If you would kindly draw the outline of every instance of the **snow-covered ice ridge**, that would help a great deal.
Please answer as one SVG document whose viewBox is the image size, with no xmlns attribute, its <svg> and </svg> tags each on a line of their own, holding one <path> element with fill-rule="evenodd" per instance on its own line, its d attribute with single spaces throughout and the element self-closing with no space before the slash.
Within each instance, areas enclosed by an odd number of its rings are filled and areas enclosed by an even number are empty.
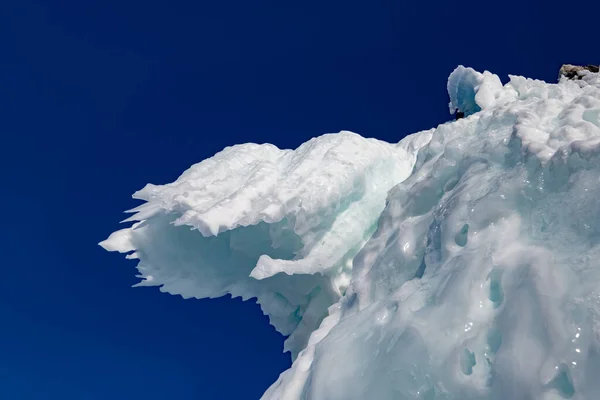
<svg viewBox="0 0 600 400">
<path fill-rule="evenodd" d="M 165 185 L 148 185 L 133 196 L 146 202 L 132 211 L 133 226 L 114 233 L 100 245 L 137 259 L 141 286 L 160 286 L 160 290 L 190 299 L 227 295 L 256 298 L 273 325 L 288 338 L 284 348 L 292 352 L 294 362 L 264 394 L 264 399 L 545 399 L 600 399 L 600 128 L 600 76 L 584 70 L 581 80 L 562 79 L 556 85 L 513 75 L 505 86 L 496 75 L 459 66 L 449 77 L 450 112 L 463 111 L 466 117 L 406 137 L 395 145 L 345 132 L 316 137 L 294 150 L 281 150 L 269 144 L 247 144 L 230 147 L 188 169 L 175 182 Z"/>
</svg>

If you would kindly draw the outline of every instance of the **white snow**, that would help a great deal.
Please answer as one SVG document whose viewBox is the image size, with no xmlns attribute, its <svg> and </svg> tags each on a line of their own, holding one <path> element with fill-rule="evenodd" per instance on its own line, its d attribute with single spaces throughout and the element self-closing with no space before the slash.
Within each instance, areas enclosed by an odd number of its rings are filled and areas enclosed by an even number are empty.
<svg viewBox="0 0 600 400">
<path fill-rule="evenodd" d="M 461 110 L 467 117 L 407 137 L 395 145 L 345 132 L 318 137 L 293 150 L 281 150 L 271 145 L 246 144 L 229 148 L 187 170 L 175 182 L 162 186 L 148 185 L 133 196 L 146 202 L 135 210 L 133 226 L 116 232 L 100 245 L 108 250 L 124 252 L 139 260 L 140 285 L 159 285 L 162 291 L 197 298 L 226 295 L 256 298 L 274 326 L 288 337 L 285 348 L 293 353 L 294 363 L 263 396 L 270 399 L 600 399 L 600 237 L 600 74 L 587 73 L 578 81 L 562 79 L 557 85 L 515 76 L 504 86 L 496 75 L 459 66 L 449 77 L 450 111 Z"/>
</svg>

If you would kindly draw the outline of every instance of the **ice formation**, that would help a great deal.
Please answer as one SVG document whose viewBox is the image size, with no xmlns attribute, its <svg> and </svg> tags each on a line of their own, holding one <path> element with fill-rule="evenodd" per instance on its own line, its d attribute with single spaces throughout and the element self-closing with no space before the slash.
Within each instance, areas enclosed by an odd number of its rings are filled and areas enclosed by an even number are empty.
<svg viewBox="0 0 600 400">
<path fill-rule="evenodd" d="M 561 79 L 556 85 L 512 75 L 504 86 L 496 75 L 460 66 L 449 77 L 450 112 L 461 111 L 467 117 L 406 137 L 395 145 L 345 132 L 316 137 L 292 152 L 269 145 L 248 144 L 231 147 L 185 171 L 174 183 L 160 186 L 148 185 L 133 196 L 146 202 L 134 210 L 133 226 L 114 233 L 100 245 L 137 259 L 142 286 L 155 285 L 169 293 L 198 298 L 226 295 L 256 298 L 274 326 L 288 338 L 285 346 L 295 361 L 264 394 L 264 399 L 457 399 L 600 399 L 600 94 L 600 74 L 581 71 L 578 80 Z"/>
</svg>

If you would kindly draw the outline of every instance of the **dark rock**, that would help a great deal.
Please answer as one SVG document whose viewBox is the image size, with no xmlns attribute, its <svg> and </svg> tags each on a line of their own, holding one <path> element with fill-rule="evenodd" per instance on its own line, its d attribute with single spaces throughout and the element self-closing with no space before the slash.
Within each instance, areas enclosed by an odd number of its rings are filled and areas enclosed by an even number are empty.
<svg viewBox="0 0 600 400">
<path fill-rule="evenodd" d="M 592 72 L 596 73 L 600 72 L 600 66 L 593 65 L 589 65 L 585 68 Z"/>
<path fill-rule="evenodd" d="M 559 79 L 564 76 L 565 78 L 577 80 L 580 79 L 584 75 L 583 71 L 588 71 L 594 73 L 600 72 L 600 66 L 596 65 L 579 66 L 568 64 L 563 64 L 559 71 Z"/>
</svg>

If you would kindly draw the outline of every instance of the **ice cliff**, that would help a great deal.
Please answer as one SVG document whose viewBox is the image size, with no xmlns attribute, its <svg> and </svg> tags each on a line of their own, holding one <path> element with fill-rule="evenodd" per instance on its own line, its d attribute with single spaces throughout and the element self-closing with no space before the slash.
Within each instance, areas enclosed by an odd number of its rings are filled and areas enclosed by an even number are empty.
<svg viewBox="0 0 600 400">
<path fill-rule="evenodd" d="M 264 399 L 547 399 L 600 399 L 600 371 L 600 74 L 580 70 L 577 81 L 563 76 L 556 85 L 512 75 L 505 86 L 496 75 L 459 66 L 448 78 L 449 109 L 464 113 L 465 118 L 405 137 L 395 145 L 345 132 L 316 137 L 294 150 L 281 150 L 271 145 L 246 144 L 230 147 L 185 171 L 175 182 L 163 186 L 148 185 L 133 196 L 146 202 L 133 210 L 132 226 L 114 233 L 100 245 L 138 260 L 139 286 L 159 286 L 162 291 L 190 298 L 218 297 L 227 294 L 256 299 L 277 330 L 288 337 L 284 348 L 292 352 L 294 362 L 264 394 Z"/>
</svg>

